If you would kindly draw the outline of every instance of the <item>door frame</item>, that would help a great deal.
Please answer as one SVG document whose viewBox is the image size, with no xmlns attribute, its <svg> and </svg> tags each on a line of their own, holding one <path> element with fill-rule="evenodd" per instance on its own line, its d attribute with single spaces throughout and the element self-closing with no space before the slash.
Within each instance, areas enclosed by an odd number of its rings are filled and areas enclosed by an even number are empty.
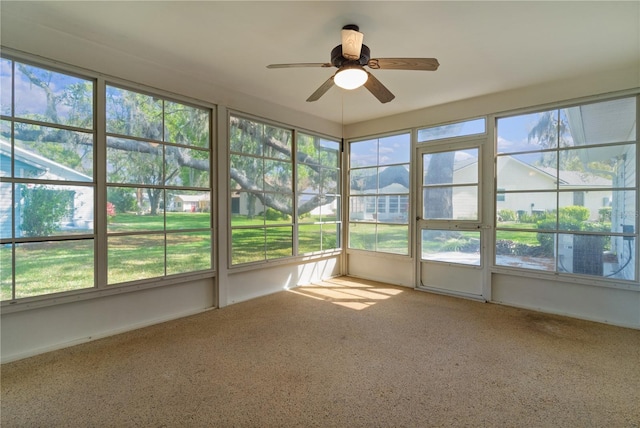
<svg viewBox="0 0 640 428">
<path fill-rule="evenodd" d="M 488 283 L 490 279 L 487 273 L 490 267 L 491 247 L 487 244 L 493 241 L 491 234 L 492 227 L 488 220 L 492 217 L 486 213 L 490 210 L 490 199 L 485 195 L 493 194 L 492 185 L 492 179 L 487 178 L 487 173 L 493 170 L 487 159 L 487 135 L 475 136 L 460 138 L 439 143 L 429 143 L 417 145 L 415 152 L 415 208 L 415 225 L 413 237 L 413 246 L 415 253 L 415 269 L 416 289 L 441 294 L 452 295 L 482 301 L 490 300 L 490 287 Z M 422 218 L 423 210 L 423 155 L 468 149 L 478 149 L 478 193 L 477 202 L 478 218 L 474 220 L 426 220 Z M 480 265 L 468 265 L 449 262 L 427 261 L 422 260 L 422 233 L 423 229 L 432 229 L 470 231 L 480 231 Z M 451 289 L 435 287 L 423 284 L 423 270 L 427 264 L 434 264 L 440 271 L 450 269 L 452 273 L 456 273 L 473 271 L 473 276 L 478 278 L 477 293 L 472 293 Z"/>
</svg>

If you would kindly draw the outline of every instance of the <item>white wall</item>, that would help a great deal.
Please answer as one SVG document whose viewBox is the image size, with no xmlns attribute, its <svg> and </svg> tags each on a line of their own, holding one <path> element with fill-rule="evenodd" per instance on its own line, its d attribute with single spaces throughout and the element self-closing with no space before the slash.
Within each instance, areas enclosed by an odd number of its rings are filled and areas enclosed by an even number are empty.
<svg viewBox="0 0 640 428">
<path fill-rule="evenodd" d="M 350 251 L 347 256 L 347 260 L 346 273 L 351 276 L 383 282 L 391 284 L 414 288 L 416 284 L 414 277 L 414 271 L 413 258 L 393 255 L 370 253 L 362 251 Z"/>
<path fill-rule="evenodd" d="M 540 311 L 552 313 L 633 328 L 640 328 L 640 292 L 636 290 L 629 290 L 598 286 L 588 286 L 580 284 L 547 279 L 547 280 L 504 274 L 493 274 L 492 283 L 492 298 L 494 302 Z"/>
<path fill-rule="evenodd" d="M 3 311 L 1 318 L 1 362 L 6 362 L 89 341 L 130 330 L 201 312 L 214 306 L 215 288 L 213 279 L 203 279 L 190 282 L 72 302 L 8 313 Z"/>
</svg>

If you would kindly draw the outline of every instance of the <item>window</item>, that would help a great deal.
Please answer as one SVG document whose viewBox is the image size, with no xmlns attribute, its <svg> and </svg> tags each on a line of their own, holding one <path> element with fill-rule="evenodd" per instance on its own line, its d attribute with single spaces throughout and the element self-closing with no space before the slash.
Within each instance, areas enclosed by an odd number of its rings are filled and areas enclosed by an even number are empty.
<svg viewBox="0 0 640 428">
<path fill-rule="evenodd" d="M 349 248 L 405 255 L 409 255 L 409 210 L 408 197 L 410 189 L 410 133 L 395 135 L 350 143 L 350 168 L 349 181 L 350 185 L 349 204 Z"/>
<path fill-rule="evenodd" d="M 479 203 L 478 191 L 479 175 L 478 163 L 479 155 L 479 148 L 468 149 L 424 154 L 422 160 L 423 164 L 422 191 L 423 200 L 422 217 L 426 220 L 455 220 L 478 221 L 479 217 L 478 211 Z"/>
<path fill-rule="evenodd" d="M 482 134 L 486 133 L 486 121 L 484 117 L 477 119 L 443 125 L 421 129 L 418 130 L 418 142 L 427 142 L 450 138 L 454 138 Z"/>
<path fill-rule="evenodd" d="M 325 139 L 308 134 L 298 133 L 296 138 L 297 148 L 297 160 L 296 164 L 298 199 L 297 211 L 298 227 L 298 253 L 303 254 L 340 248 L 341 216 L 340 177 L 340 142 Z"/>
<path fill-rule="evenodd" d="M 232 265 L 263 261 L 340 248 L 340 160 L 339 143 L 293 130 L 233 115 L 230 121 L 231 260 Z"/>
<path fill-rule="evenodd" d="M 95 79 L 3 56 L 0 63 L 0 297 L 3 302 L 96 288 L 132 281 L 212 269 L 211 187 L 210 110 L 105 84 Z M 97 93 L 106 94 L 106 104 L 95 112 Z M 107 141 L 103 151 L 96 149 L 101 141 Z M 95 269 L 102 265 L 107 265 L 107 271 Z"/>
<path fill-rule="evenodd" d="M 636 98 L 624 98 L 497 119 L 497 192 L 496 265 L 563 273 L 631 280 L 636 280 L 635 261 L 637 223 L 636 212 L 637 191 L 636 186 Z"/>
<path fill-rule="evenodd" d="M 95 255 L 94 204 L 95 189 L 94 166 L 95 124 L 93 112 L 95 85 L 92 80 L 8 59 L 2 58 L 0 62 L 1 95 L 0 100 L 0 253 L 0 295 L 2 300 L 11 300 L 68 291 L 94 287 L 94 259 Z"/>
<path fill-rule="evenodd" d="M 208 110 L 113 86 L 106 86 L 106 113 L 107 149 L 106 164 L 108 231 L 108 284 L 112 284 L 203 270 L 212 269 L 211 200 L 210 185 L 210 114 Z"/>
</svg>

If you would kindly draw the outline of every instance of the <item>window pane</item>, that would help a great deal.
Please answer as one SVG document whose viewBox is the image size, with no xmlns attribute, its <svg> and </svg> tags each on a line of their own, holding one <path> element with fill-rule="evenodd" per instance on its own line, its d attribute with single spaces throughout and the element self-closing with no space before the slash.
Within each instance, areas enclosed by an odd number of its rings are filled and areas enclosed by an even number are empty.
<svg viewBox="0 0 640 428">
<path fill-rule="evenodd" d="M 321 216 L 321 221 L 325 222 L 329 222 L 340 221 L 340 208 L 341 198 L 338 196 L 326 196 L 322 202 L 323 204 L 319 207 Z"/>
<path fill-rule="evenodd" d="M 162 141 L 163 125 L 163 105 L 162 100 L 155 97 L 110 86 L 106 86 L 106 131 L 110 133 Z"/>
<path fill-rule="evenodd" d="M 319 193 L 321 184 L 320 175 L 320 168 L 313 168 L 307 165 L 298 163 L 297 168 L 297 189 L 302 192 L 309 193 Z"/>
<path fill-rule="evenodd" d="M 337 249 L 340 248 L 340 224 L 322 224 L 322 249 L 325 250 Z"/>
<path fill-rule="evenodd" d="M 367 168 L 352 170 L 350 175 L 351 179 L 350 184 L 350 193 L 353 194 L 376 193 L 378 186 L 378 167 Z"/>
<path fill-rule="evenodd" d="M 398 195 L 391 195 L 387 196 L 380 196 L 378 200 L 378 206 L 380 206 L 382 200 L 384 202 L 385 213 L 379 212 L 378 220 L 383 222 L 404 224 L 408 224 L 408 199 L 406 196 Z"/>
<path fill-rule="evenodd" d="M 428 219 L 478 220 L 478 186 L 444 186 L 442 187 L 425 188 L 423 191 L 423 218 Z"/>
<path fill-rule="evenodd" d="M 319 144 L 320 144 L 319 155 L 321 165 L 328 167 L 336 168 L 340 166 L 340 143 L 333 141 L 328 140 L 320 139 Z"/>
<path fill-rule="evenodd" d="M 635 169 L 629 166 L 635 163 L 636 150 L 635 145 L 615 145 L 577 149 L 564 150 L 560 152 L 560 168 L 559 177 L 561 181 L 561 187 L 570 185 L 586 187 L 635 187 Z"/>
<path fill-rule="evenodd" d="M 556 164 L 557 154 L 554 152 L 545 152 L 522 156 L 499 156 L 497 159 L 497 187 L 506 190 L 553 190 L 557 189 L 557 169 Z"/>
<path fill-rule="evenodd" d="M 12 115 L 11 108 L 12 86 L 13 80 L 13 72 L 12 67 L 13 61 L 4 58 L 0 58 L 0 114 L 8 116 Z"/>
<path fill-rule="evenodd" d="M 485 119 L 483 118 L 473 120 L 428 128 L 418 130 L 418 141 L 423 142 L 441 139 L 466 136 L 485 133 Z"/>
<path fill-rule="evenodd" d="M 93 224 L 94 220 L 93 205 L 94 192 L 92 187 L 53 185 L 45 185 L 17 184 L 15 199 L 16 237 L 40 237 L 60 235 L 93 233 Z"/>
<path fill-rule="evenodd" d="M 293 241 L 292 228 L 290 227 L 271 227 L 266 229 L 266 259 L 272 259 L 292 256 Z"/>
<path fill-rule="evenodd" d="M 93 129 L 93 83 L 87 80 L 29 65 L 16 62 L 15 75 L 15 113 L 16 117 L 89 129 Z M 54 100 L 54 106 L 50 103 Z"/>
<path fill-rule="evenodd" d="M 311 223 L 320 221 L 320 209 L 315 206 L 319 203 L 317 201 L 320 197 L 319 195 L 309 194 L 300 194 L 298 197 L 298 223 Z M 309 211 L 299 209 L 308 205 L 316 207 Z"/>
<path fill-rule="evenodd" d="M 210 202 L 210 197 L 209 192 L 185 192 L 167 191 L 167 210 L 165 214 L 166 220 L 166 230 L 187 229 L 206 229 L 211 227 Z"/>
<path fill-rule="evenodd" d="M 293 208 L 293 199 L 291 195 L 275 194 L 265 194 L 266 202 L 274 206 L 267 206 L 264 214 L 266 223 L 274 224 L 291 223 L 292 221 L 291 213 Z"/>
<path fill-rule="evenodd" d="M 208 215 L 204 216 L 186 216 L 193 219 L 197 217 L 204 219 L 209 217 L 208 213 L 210 213 L 210 193 L 205 191 L 170 190 L 166 190 L 167 203 L 165 208 L 167 212 L 178 213 L 204 213 Z M 201 221 L 196 221 L 192 220 L 187 223 L 197 224 L 195 223 L 202 224 Z M 167 222 L 169 222 L 169 218 L 167 216 Z M 204 227 L 209 227 L 208 225 Z"/>
<path fill-rule="evenodd" d="M 322 249 L 322 226 L 319 224 L 307 224 L 299 226 L 298 248 L 299 254 L 321 251 Z"/>
<path fill-rule="evenodd" d="M 349 219 L 352 221 L 364 220 L 367 221 L 373 221 L 374 217 L 376 204 L 376 196 L 359 196 L 357 197 L 350 197 L 350 204 Z"/>
<path fill-rule="evenodd" d="M 627 200 L 635 206 L 635 192 L 629 191 L 618 191 L 614 192 L 610 191 L 569 191 L 571 192 L 560 192 L 560 205 L 558 227 L 559 230 L 568 230 L 575 231 L 582 230 L 606 232 L 611 231 L 611 201 L 613 196 L 617 200 Z M 632 218 L 635 208 L 626 214 L 625 218 Z M 622 218 L 622 213 L 616 212 L 616 218 Z M 580 199 L 579 203 L 575 200 Z"/>
<path fill-rule="evenodd" d="M 191 272 L 211 269 L 211 253 L 212 249 L 211 242 L 211 232 L 205 232 L 175 233 L 167 234 L 167 275 Z"/>
<path fill-rule="evenodd" d="M 397 254 L 408 255 L 408 226 L 404 225 L 399 226 L 393 225 L 377 224 L 377 251 Z"/>
<path fill-rule="evenodd" d="M 605 236 L 603 259 L 603 276 L 610 278 L 628 280 L 636 280 L 636 275 L 635 268 L 636 264 L 635 259 L 635 238 L 630 236 L 620 237 L 622 236 Z"/>
<path fill-rule="evenodd" d="M 378 188 L 377 190 L 379 194 L 398 193 L 408 193 L 410 184 L 409 169 L 408 165 L 394 165 L 396 166 L 383 167 L 379 168 L 378 183 Z"/>
<path fill-rule="evenodd" d="M 325 168 L 321 170 L 322 182 L 322 193 L 327 194 L 339 194 L 339 170 L 335 169 L 329 169 Z"/>
<path fill-rule="evenodd" d="M 16 177 L 66 181 L 92 181 L 93 169 L 93 135 L 89 133 L 71 131 L 34 125 L 16 123 L 14 128 L 15 132 L 15 142 L 14 165 Z"/>
<path fill-rule="evenodd" d="M 479 266 L 480 264 L 480 231 L 474 231 L 427 230 L 422 230 L 422 260 L 437 261 Z"/>
<path fill-rule="evenodd" d="M 264 180 L 263 176 L 264 172 L 264 166 L 262 158 L 237 155 L 231 155 L 230 162 L 231 189 L 242 189 L 263 190 Z"/>
<path fill-rule="evenodd" d="M 0 120 L 0 177 L 12 177 L 12 166 L 11 141 L 10 139 L 12 135 L 12 122 L 4 120 Z"/>
<path fill-rule="evenodd" d="M 558 138 L 559 114 L 558 110 L 552 110 L 550 111 L 528 114 L 505 118 L 501 118 L 497 120 L 497 153 L 509 153 L 535 151 L 543 149 L 553 149 L 558 147 Z"/>
<path fill-rule="evenodd" d="M 163 214 L 158 212 L 158 207 L 164 207 L 164 190 L 155 188 L 141 188 L 107 187 L 107 202 L 108 224 L 107 229 L 108 233 L 121 232 L 159 231 L 164 229 L 164 218 Z M 156 210 L 153 214 L 151 209 L 152 205 L 156 206 Z"/>
<path fill-rule="evenodd" d="M 250 154 L 260 156 L 263 152 L 263 146 L 262 141 L 264 133 L 264 125 L 250 120 L 235 117 L 231 117 L 230 122 L 230 151 L 239 153 Z"/>
<path fill-rule="evenodd" d="M 0 245 L 0 299 L 1 301 L 13 299 L 12 292 L 13 264 L 12 262 L 13 258 L 12 250 L 13 246 L 9 243 L 4 245 Z"/>
<path fill-rule="evenodd" d="M 349 248 L 366 250 L 371 251 L 376 251 L 376 224 L 356 223 L 350 223 L 349 228 Z"/>
<path fill-rule="evenodd" d="M 111 137 L 107 137 L 107 182 L 112 183 L 143 184 L 162 185 L 164 181 L 163 156 L 163 146 L 157 144 Z"/>
<path fill-rule="evenodd" d="M 503 200 L 497 201 L 496 205 L 499 218 L 499 227 L 537 228 L 536 222 L 544 217 L 548 219 L 551 214 L 555 215 L 557 211 L 557 192 L 524 192 L 522 193 L 501 193 Z"/>
<path fill-rule="evenodd" d="M 203 148 L 209 148 L 209 111 L 169 101 L 165 101 L 165 130 L 164 141 L 174 143 L 193 146 Z"/>
<path fill-rule="evenodd" d="M 201 150 L 192 150 L 180 147 L 166 147 L 165 162 L 165 184 L 171 186 L 197 187 L 206 188 L 210 187 L 209 164 L 209 152 Z"/>
<path fill-rule="evenodd" d="M 231 222 L 232 226 L 257 225 L 264 225 L 265 219 L 265 207 L 255 194 L 247 192 L 233 192 L 231 200 Z"/>
<path fill-rule="evenodd" d="M 478 183 L 478 149 L 469 149 L 467 150 L 450 151 L 440 153 L 428 154 L 423 156 L 423 169 L 424 173 L 423 180 L 423 185 L 458 184 L 473 184 Z"/>
<path fill-rule="evenodd" d="M 165 241 L 163 235 L 137 235 L 133 236 L 113 236 L 108 238 L 108 284 L 113 284 L 156 277 L 164 276 L 165 272 Z"/>
<path fill-rule="evenodd" d="M 374 166 L 378 164 L 378 140 L 372 140 L 357 142 L 352 142 L 350 145 L 350 164 L 351 168 L 356 168 L 368 166 Z"/>
<path fill-rule="evenodd" d="M 292 192 L 293 187 L 292 164 L 293 163 L 266 159 L 264 162 L 264 179 L 265 191 Z"/>
<path fill-rule="evenodd" d="M 636 105 L 636 98 L 626 98 L 590 104 L 586 104 L 565 109 L 561 111 L 566 119 L 567 130 L 571 137 L 563 146 L 578 146 L 627 142 L 635 141 Z"/>
<path fill-rule="evenodd" d="M 13 226 L 12 211 L 12 202 L 13 184 L 11 183 L 0 182 L 0 239 L 8 239 L 12 237 Z"/>
<path fill-rule="evenodd" d="M 265 125 L 264 130 L 265 133 L 263 142 L 265 147 L 264 152 L 265 157 L 275 158 L 289 160 L 293 157 L 291 155 L 292 135 L 291 131 L 280 128 Z"/>
<path fill-rule="evenodd" d="M 402 134 L 381 138 L 379 140 L 379 160 L 378 165 L 400 164 L 410 163 L 410 134 L 406 134 Z"/>
<path fill-rule="evenodd" d="M 239 264 L 265 260 L 265 228 L 252 228 L 248 229 L 232 229 L 232 264 Z"/>
<path fill-rule="evenodd" d="M 496 232 L 496 264 L 501 266 L 516 267 L 538 270 L 551 271 L 555 270 L 555 233 L 543 233 L 516 231 L 505 231 L 501 230 Z"/>
<path fill-rule="evenodd" d="M 65 241 L 48 241 L 33 243 L 16 244 L 15 264 L 16 298 L 22 298 L 94 287 L 94 240 Z"/>
<path fill-rule="evenodd" d="M 563 272 L 603 277 L 604 276 L 625 279 L 634 279 L 634 251 L 633 238 L 614 237 L 603 235 L 558 234 L 558 271 Z"/>
</svg>

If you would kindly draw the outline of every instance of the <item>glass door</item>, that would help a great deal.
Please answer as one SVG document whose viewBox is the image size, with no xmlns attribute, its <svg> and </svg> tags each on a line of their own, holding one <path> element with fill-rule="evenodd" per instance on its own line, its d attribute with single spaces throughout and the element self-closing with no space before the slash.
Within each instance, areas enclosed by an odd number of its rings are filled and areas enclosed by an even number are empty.
<svg viewBox="0 0 640 428">
<path fill-rule="evenodd" d="M 441 148 L 431 147 L 417 149 L 421 172 L 421 179 L 419 196 L 417 253 L 420 258 L 418 272 L 419 288 L 446 293 L 481 299 L 483 292 L 483 267 L 485 263 L 482 256 L 485 228 L 481 222 L 480 147 L 481 141 Z"/>
</svg>

